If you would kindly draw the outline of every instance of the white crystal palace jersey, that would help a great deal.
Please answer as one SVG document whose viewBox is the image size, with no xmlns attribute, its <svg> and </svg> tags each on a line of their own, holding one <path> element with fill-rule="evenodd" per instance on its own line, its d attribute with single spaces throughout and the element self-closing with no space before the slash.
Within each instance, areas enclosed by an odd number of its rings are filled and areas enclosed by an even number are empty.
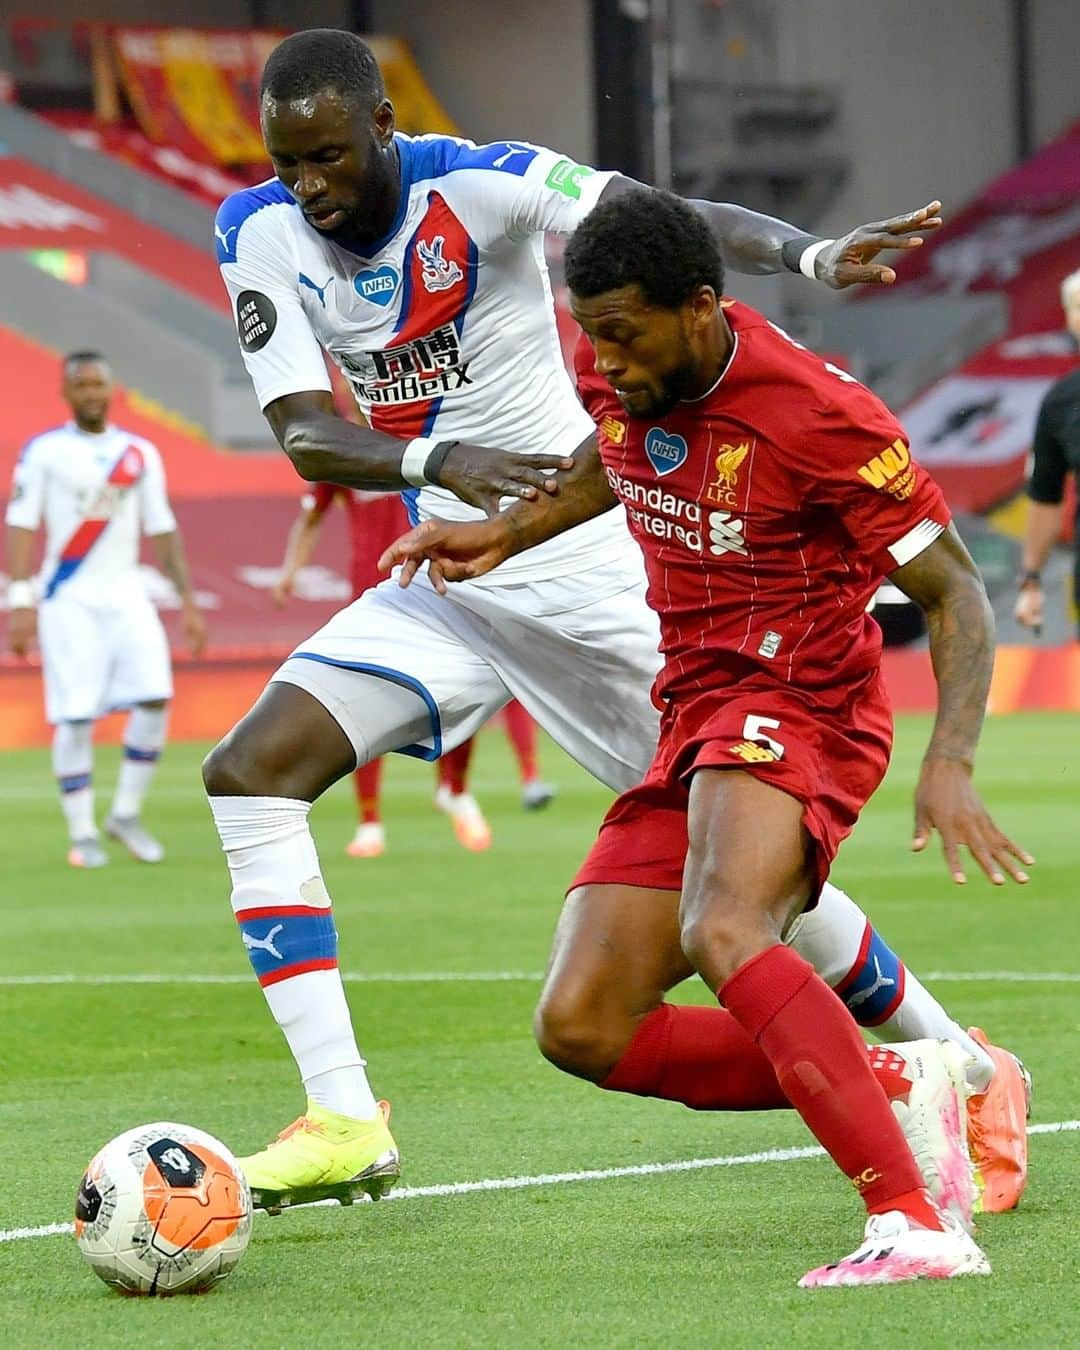
<svg viewBox="0 0 1080 1350">
<path fill-rule="evenodd" d="M 543 249 L 545 230 L 570 234 L 596 202 L 612 175 L 593 171 L 549 150 L 516 141 L 483 146 L 448 136 L 396 137 L 403 193 L 390 232 L 361 257 L 308 225 L 290 193 L 276 178 L 228 197 L 219 210 L 215 228 L 218 258 L 233 303 L 242 352 L 262 407 L 289 393 L 331 389 L 321 350 L 325 350 L 347 376 L 359 406 L 372 427 L 407 440 L 420 435 L 457 439 L 519 453 L 569 452 L 594 430 L 562 361 Z M 490 584 L 567 574 L 629 557 L 625 525 L 620 511 L 591 521 L 500 567 Z M 477 518 L 481 514 L 444 490 L 425 488 L 404 493 L 411 517 Z"/>
<path fill-rule="evenodd" d="M 62 595 L 93 605 L 123 604 L 134 594 L 145 594 L 138 572 L 140 531 L 148 535 L 170 533 L 177 526 L 167 498 L 163 468 L 157 448 L 145 439 L 110 425 L 100 434 L 81 431 L 73 422 L 35 436 L 24 448 L 17 464 L 6 519 L 7 525 L 35 531 L 44 521 L 46 536 L 44 561 L 40 575 L 42 600 Z"/>
</svg>

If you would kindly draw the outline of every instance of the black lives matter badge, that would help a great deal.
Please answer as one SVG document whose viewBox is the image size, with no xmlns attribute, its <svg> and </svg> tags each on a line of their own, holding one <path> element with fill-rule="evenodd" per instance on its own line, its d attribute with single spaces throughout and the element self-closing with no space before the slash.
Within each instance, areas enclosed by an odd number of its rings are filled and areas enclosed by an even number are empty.
<svg viewBox="0 0 1080 1350">
<path fill-rule="evenodd" d="M 256 291 L 246 290 L 238 295 L 236 305 L 237 327 L 242 348 L 246 352 L 256 352 L 265 347 L 275 331 L 277 320 L 277 311 L 272 301 L 265 295 Z"/>
</svg>

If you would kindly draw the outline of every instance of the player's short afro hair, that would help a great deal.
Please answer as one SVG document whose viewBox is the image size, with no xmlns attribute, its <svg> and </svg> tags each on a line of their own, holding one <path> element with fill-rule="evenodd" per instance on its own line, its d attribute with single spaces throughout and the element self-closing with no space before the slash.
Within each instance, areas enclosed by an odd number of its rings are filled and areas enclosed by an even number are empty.
<svg viewBox="0 0 1080 1350">
<path fill-rule="evenodd" d="M 723 292 L 724 270 L 718 246 L 706 220 L 683 199 L 671 193 L 648 188 L 631 188 L 597 205 L 574 232 L 565 250 L 565 283 L 574 296 L 584 299 L 637 284 L 650 305 L 671 309 L 677 308 L 701 286 L 711 286 L 718 296 Z"/>
<path fill-rule="evenodd" d="M 66 373 L 72 366 L 91 363 L 100 363 L 108 365 L 107 358 L 99 350 L 85 349 L 68 352 L 63 359 L 63 368 Z"/>
<path fill-rule="evenodd" d="M 332 89 L 345 98 L 375 106 L 385 97 L 385 87 L 381 71 L 370 47 L 357 35 L 344 30 L 322 28 L 298 32 L 283 40 L 271 53 L 264 67 L 260 87 L 260 99 L 287 100 L 310 97 L 326 89 Z"/>
</svg>

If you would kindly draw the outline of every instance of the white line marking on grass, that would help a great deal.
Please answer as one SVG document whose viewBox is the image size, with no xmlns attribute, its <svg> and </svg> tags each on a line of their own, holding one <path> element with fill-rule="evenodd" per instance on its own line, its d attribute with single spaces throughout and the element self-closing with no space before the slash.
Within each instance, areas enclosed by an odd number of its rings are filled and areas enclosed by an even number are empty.
<svg viewBox="0 0 1080 1350">
<path fill-rule="evenodd" d="M 921 978 L 926 981 L 957 982 L 1055 983 L 1080 983 L 1080 973 L 1072 972 L 1033 972 L 1011 971 L 951 972 L 930 971 L 918 972 Z"/>
<path fill-rule="evenodd" d="M 202 974 L 154 972 L 110 974 L 74 973 L 0 975 L 0 987 L 41 986 L 206 985 L 248 985 L 254 977 L 244 973 Z M 343 971 L 343 982 L 362 984 L 407 984 L 539 982 L 544 978 L 540 972 L 514 971 L 436 972 L 355 972 Z M 954 982 L 1055 983 L 1080 983 L 1080 972 L 1043 972 L 997 971 L 955 972 L 930 971 L 920 973 L 925 981 Z"/>
<path fill-rule="evenodd" d="M 70 985 L 75 986 L 146 985 L 251 985 L 254 977 L 244 973 L 212 974 L 168 973 L 157 972 L 124 974 L 68 974 L 0 975 L 0 986 Z M 398 984 L 457 983 L 539 982 L 544 978 L 540 972 L 503 971 L 457 972 L 344 972 L 341 977 L 346 983 Z"/>
<path fill-rule="evenodd" d="M 573 1183 L 696 1171 L 715 1168 L 801 1161 L 825 1156 L 825 1151 L 817 1145 L 767 1150 L 753 1153 L 557 1173 L 509 1177 L 401 1188 L 390 1192 L 384 1200 L 406 1200 L 446 1197 L 481 1192 L 494 1192 Z M 74 1232 L 71 1223 L 53 1223 L 39 1226 L 0 1230 L 0 1243 L 47 1237 Z M 1080 1131 L 1080 1119 L 1030 1125 L 1028 1135 L 1046 1135 Z M 331 1200 L 319 1202 L 314 1207 L 337 1204 Z"/>
</svg>

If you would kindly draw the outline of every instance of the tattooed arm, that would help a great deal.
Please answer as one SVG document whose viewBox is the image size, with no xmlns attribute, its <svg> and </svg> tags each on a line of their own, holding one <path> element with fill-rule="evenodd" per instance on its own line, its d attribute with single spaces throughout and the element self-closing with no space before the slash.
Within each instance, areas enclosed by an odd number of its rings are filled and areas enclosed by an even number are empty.
<svg viewBox="0 0 1080 1350">
<path fill-rule="evenodd" d="M 1034 860 L 997 828 L 970 782 L 992 674 L 994 654 L 994 618 L 981 578 L 953 524 L 916 558 L 892 574 L 890 579 L 923 609 L 928 619 L 931 654 L 938 693 L 937 714 L 916 790 L 913 850 L 922 851 L 935 827 L 940 832 L 945 859 L 955 882 L 966 881 L 959 848 L 964 844 L 994 885 L 1004 884 L 1006 872 L 1020 883 L 1029 879 L 1013 859 L 1030 865 Z"/>
</svg>

